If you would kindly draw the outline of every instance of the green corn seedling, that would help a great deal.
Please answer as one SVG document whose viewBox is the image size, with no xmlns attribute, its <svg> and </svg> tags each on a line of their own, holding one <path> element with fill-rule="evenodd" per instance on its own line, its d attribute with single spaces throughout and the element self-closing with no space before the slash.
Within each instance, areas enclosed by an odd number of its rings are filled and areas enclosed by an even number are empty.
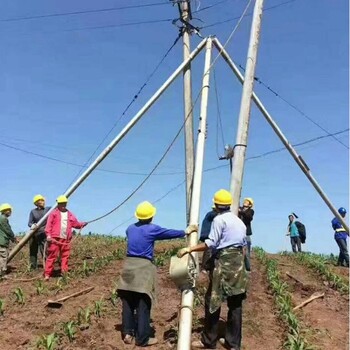
<svg viewBox="0 0 350 350">
<path fill-rule="evenodd" d="M 37 343 L 37 348 L 42 349 L 48 350 L 52 350 L 56 349 L 57 345 L 58 345 L 59 339 L 58 335 L 55 333 L 51 333 L 53 334 L 45 335 L 41 336 Z"/>
<path fill-rule="evenodd" d="M 35 285 L 36 287 L 36 291 L 37 295 L 39 295 L 43 294 L 43 293 L 45 289 L 45 287 L 42 280 L 38 280 Z"/>
<path fill-rule="evenodd" d="M 88 307 L 84 309 L 80 308 L 78 314 L 78 323 L 79 325 L 83 325 L 83 324 L 87 325 L 91 323 L 91 311 L 89 307 Z"/>
<path fill-rule="evenodd" d="M 111 293 L 111 295 L 110 299 L 114 307 L 115 305 L 116 307 L 118 300 L 118 295 L 117 290 L 118 289 L 114 288 Z"/>
<path fill-rule="evenodd" d="M 69 341 L 69 342 L 73 342 L 73 341 L 75 337 L 76 331 L 77 333 L 76 325 L 74 321 L 67 321 L 69 322 L 64 322 L 62 325 L 62 327 L 64 334 L 68 337 Z"/>
<path fill-rule="evenodd" d="M 4 314 L 4 306 L 5 304 L 3 299 L 0 299 L 0 316 L 3 316 Z"/>
<path fill-rule="evenodd" d="M 16 299 L 16 303 L 21 304 L 19 305 L 24 305 L 25 303 L 25 298 L 23 290 L 19 287 L 15 289 L 13 293 L 14 293 Z"/>
<path fill-rule="evenodd" d="M 95 316 L 100 317 L 101 317 L 101 314 L 103 310 L 103 301 L 102 299 L 98 301 L 95 301 L 94 304 L 94 312 Z"/>
</svg>

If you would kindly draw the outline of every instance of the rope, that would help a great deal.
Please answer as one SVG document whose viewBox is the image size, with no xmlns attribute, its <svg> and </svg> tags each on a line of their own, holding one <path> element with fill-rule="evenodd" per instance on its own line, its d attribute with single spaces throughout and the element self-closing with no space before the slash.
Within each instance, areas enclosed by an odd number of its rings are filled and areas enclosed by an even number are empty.
<svg viewBox="0 0 350 350">
<path fill-rule="evenodd" d="M 203 87 L 202 87 L 199 92 L 189 112 L 177 133 L 176 134 L 170 144 L 165 151 L 159 160 L 155 165 L 151 171 L 144 179 L 122 202 L 112 209 L 106 213 L 92 220 L 86 222 L 89 224 L 100 220 L 108 216 L 117 210 L 129 200 L 148 180 L 153 174 L 167 155 L 179 136 L 186 123 L 188 118 L 190 117 L 192 112 L 194 108 L 197 103 L 202 91 Z"/>
<path fill-rule="evenodd" d="M 163 56 L 159 62 L 153 70 L 149 75 L 144 83 L 133 97 L 122 113 L 112 127 L 103 138 L 83 166 L 79 171 L 67 188 L 68 189 L 76 180 L 81 174 L 83 170 L 92 159 L 100 147 L 105 141 L 109 136 L 130 108 L 135 102 L 142 92 L 147 85 L 158 70 L 166 58 L 170 53 L 177 43 L 183 34 L 180 30 L 178 35 L 170 47 Z"/>
<path fill-rule="evenodd" d="M 180 129 L 167 149 L 161 158 L 154 167 L 151 171 L 136 189 L 132 191 L 130 195 L 116 207 L 111 210 L 105 214 L 93 220 L 88 221 L 87 223 L 95 222 L 104 218 L 111 214 L 118 209 L 130 199 L 144 184 L 152 175 L 158 167 L 165 157 L 180 134 L 187 120 L 190 116 L 195 106 L 204 87 L 201 88 L 191 108 L 182 125 Z M 215 64 L 218 59 L 221 55 L 222 51 L 227 45 L 232 38 L 239 27 L 245 15 L 248 10 L 252 0 L 249 0 L 239 20 L 230 34 L 228 38 L 224 44 L 222 49 L 215 58 L 208 69 L 204 72 L 203 76 L 205 76 Z"/>
</svg>

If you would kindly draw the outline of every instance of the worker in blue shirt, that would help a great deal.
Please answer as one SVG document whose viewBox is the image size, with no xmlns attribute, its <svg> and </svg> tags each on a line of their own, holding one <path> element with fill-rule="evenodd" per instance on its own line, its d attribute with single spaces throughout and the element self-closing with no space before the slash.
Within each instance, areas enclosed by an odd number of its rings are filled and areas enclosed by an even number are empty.
<svg viewBox="0 0 350 350">
<path fill-rule="evenodd" d="M 349 267 L 349 257 L 347 245 L 347 240 L 348 234 L 342 225 L 337 217 L 335 217 L 332 221 L 332 226 L 335 232 L 335 233 L 334 237 L 339 247 L 340 253 L 339 251 L 338 264 L 340 266 L 344 266 L 344 262 L 346 267 Z M 345 208 L 342 207 L 338 209 L 339 214 L 344 218 L 345 218 L 347 212 Z"/>
<path fill-rule="evenodd" d="M 209 285 L 205 297 L 205 312 L 204 329 L 201 336 L 201 340 L 192 342 L 192 348 L 203 349 L 215 349 L 218 337 L 220 313 L 222 302 L 227 301 L 228 310 L 225 339 L 220 339 L 220 342 L 225 348 L 233 350 L 241 350 L 242 328 L 242 303 L 246 296 L 246 291 L 248 278 L 244 263 L 244 259 L 246 248 L 246 227 L 242 220 L 237 217 L 230 209 L 232 202 L 232 197 L 229 191 L 224 190 L 220 190 L 215 193 L 213 200 L 217 213 L 212 223 L 210 232 L 208 237 L 204 242 L 194 246 L 181 249 L 178 253 L 178 257 L 195 252 L 204 251 L 208 249 L 212 250 L 215 261 L 209 273 Z"/>
<path fill-rule="evenodd" d="M 301 253 L 301 242 L 298 229 L 296 223 L 295 224 L 296 219 L 296 215 L 293 213 L 291 213 L 288 218 L 289 218 L 288 231 L 286 235 L 289 236 L 290 236 L 290 238 L 292 249 L 294 253 L 297 253 L 297 248 L 299 253 L 300 251 Z"/>
<path fill-rule="evenodd" d="M 163 228 L 152 223 L 153 218 L 156 213 L 156 209 L 150 202 L 142 202 L 137 207 L 135 214 L 138 221 L 128 227 L 126 231 L 127 243 L 127 255 L 118 284 L 118 294 L 122 301 L 122 331 L 123 339 L 125 344 L 131 344 L 135 341 L 137 346 L 145 347 L 154 345 L 158 343 L 157 338 L 151 337 L 150 316 L 152 303 L 156 300 L 156 268 L 152 261 L 154 253 L 154 243 L 158 240 L 163 240 L 181 238 L 193 232 L 198 231 L 198 225 L 190 225 L 184 230 L 176 230 Z"/>
</svg>

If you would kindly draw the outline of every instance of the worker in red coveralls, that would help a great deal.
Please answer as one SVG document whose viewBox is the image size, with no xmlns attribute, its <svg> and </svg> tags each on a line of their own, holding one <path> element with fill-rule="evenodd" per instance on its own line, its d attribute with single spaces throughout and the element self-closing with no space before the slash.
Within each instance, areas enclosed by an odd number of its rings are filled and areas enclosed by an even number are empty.
<svg viewBox="0 0 350 350">
<path fill-rule="evenodd" d="M 75 216 L 66 208 L 68 201 L 67 197 L 62 195 L 57 198 L 57 208 L 49 215 L 45 230 L 48 244 L 48 255 L 46 260 L 44 276 L 45 280 L 49 280 L 54 269 L 54 264 L 60 253 L 61 257 L 61 273 L 68 272 L 68 262 L 70 254 L 70 242 L 72 238 L 72 228 L 80 229 L 88 224 L 84 222 L 79 222 Z"/>
</svg>

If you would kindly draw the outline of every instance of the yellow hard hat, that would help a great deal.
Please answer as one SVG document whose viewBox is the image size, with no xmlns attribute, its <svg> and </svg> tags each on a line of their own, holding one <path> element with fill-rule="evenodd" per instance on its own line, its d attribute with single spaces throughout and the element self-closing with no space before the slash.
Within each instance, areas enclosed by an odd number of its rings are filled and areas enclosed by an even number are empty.
<svg viewBox="0 0 350 350">
<path fill-rule="evenodd" d="M 6 211 L 7 210 L 11 210 L 12 212 L 12 208 L 13 209 L 11 205 L 7 203 L 3 203 L 5 204 L 0 205 L 0 212 Z"/>
<path fill-rule="evenodd" d="M 68 202 L 68 198 L 66 196 L 62 195 L 61 194 L 58 198 L 57 196 L 56 202 L 59 204 L 63 203 L 67 203 Z"/>
<path fill-rule="evenodd" d="M 254 206 L 254 200 L 252 198 L 248 197 L 243 200 L 246 201 L 250 202 L 251 206 Z"/>
<path fill-rule="evenodd" d="M 156 208 L 149 202 L 146 201 L 141 203 L 137 206 L 135 213 L 136 218 L 140 220 L 147 220 L 155 216 L 156 212 Z"/>
<path fill-rule="evenodd" d="M 213 200 L 214 204 L 226 206 L 230 206 L 232 203 L 232 198 L 231 194 L 227 190 L 221 189 L 215 193 Z"/>
<path fill-rule="evenodd" d="M 33 199 L 33 203 L 35 204 L 36 202 L 40 200 L 44 200 L 45 202 L 45 199 L 42 195 L 38 194 L 39 195 L 35 195 Z"/>
</svg>

